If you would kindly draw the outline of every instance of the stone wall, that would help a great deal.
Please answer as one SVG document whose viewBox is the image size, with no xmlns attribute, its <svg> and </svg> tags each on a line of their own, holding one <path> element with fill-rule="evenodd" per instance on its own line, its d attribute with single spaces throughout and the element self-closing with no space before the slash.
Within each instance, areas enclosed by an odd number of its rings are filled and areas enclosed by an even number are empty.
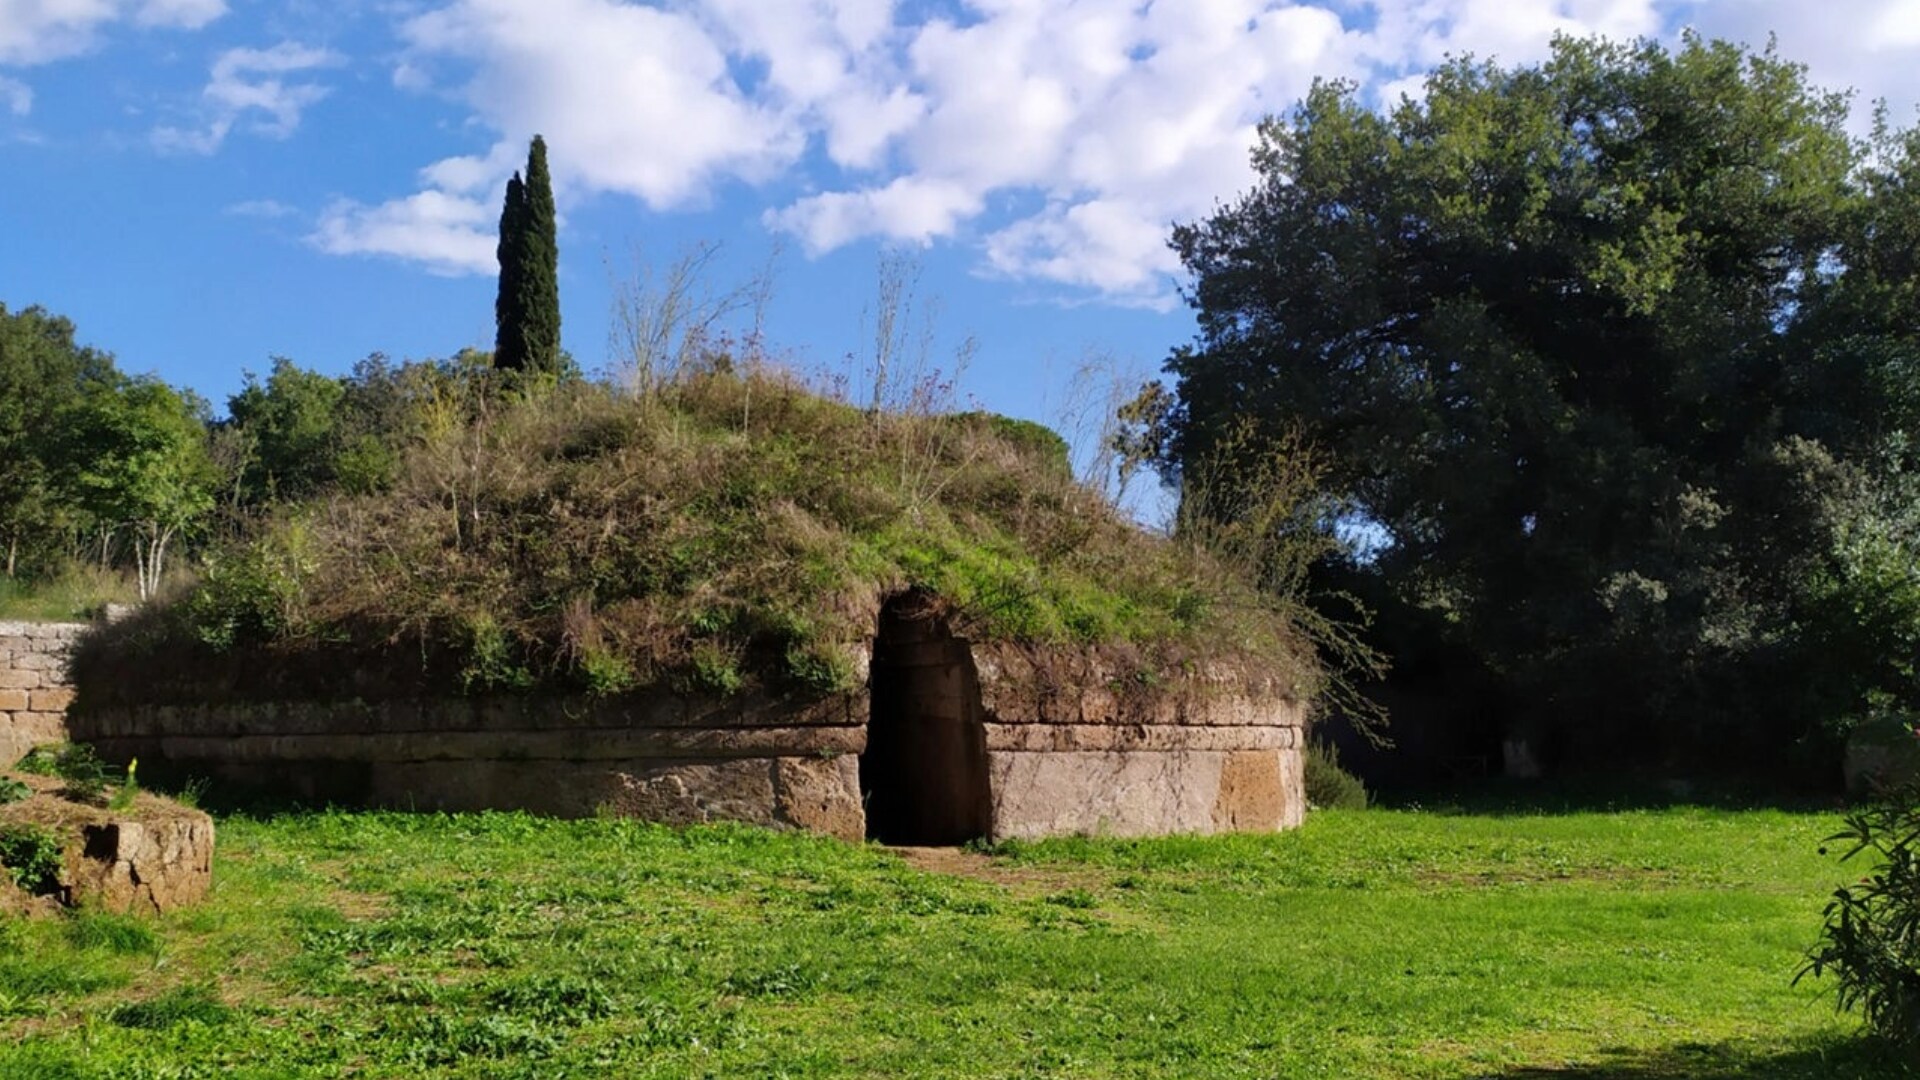
<svg viewBox="0 0 1920 1080">
<path fill-rule="evenodd" d="M 449 811 L 510 807 L 570 817 L 609 812 L 680 824 L 727 820 L 800 828 L 858 841 L 864 834 L 855 758 L 864 745 L 865 697 L 848 693 L 800 708 L 748 695 L 714 701 L 660 692 L 613 699 L 550 697 L 253 703 L 114 705 L 74 710 L 72 732 L 112 761 L 140 757 L 143 774 L 201 777 L 258 788 L 301 800 Z"/>
<path fill-rule="evenodd" d="M 1275 831 L 1298 826 L 1304 818 L 1304 708 L 1269 688 L 1248 687 L 1243 681 L 1222 680 L 1198 693 L 1128 696 L 1098 690 L 1084 691 L 1040 709 L 1021 708 L 1001 690 L 1003 676 L 989 663 L 978 676 L 994 839 L 1071 835 L 1131 836 Z M 956 650 L 955 662 L 971 662 Z"/>
<path fill-rule="evenodd" d="M 745 693 L 715 700 L 661 690 L 604 699 L 577 697 L 359 700 L 345 683 L 332 701 L 234 701 L 209 671 L 199 693 L 181 694 L 188 677 L 167 682 L 169 701 L 142 701 L 86 690 L 68 719 L 75 738 L 94 744 L 109 761 L 140 757 L 143 770 L 242 783 L 302 800 L 439 810 L 514 808 L 572 816 L 613 813 L 683 824 L 727 819 L 912 845 L 1066 834 L 1123 836 L 1277 830 L 1297 825 L 1304 815 L 1303 710 L 1283 688 L 1245 677 L 1189 678 L 1172 689 L 1105 677 L 1094 668 L 1048 678 L 1016 649 L 975 649 L 936 620 L 882 617 L 865 688 L 804 705 Z"/>
<path fill-rule="evenodd" d="M 0 765 L 11 765 L 35 745 L 67 739 L 65 713 L 74 695 L 67 673 L 69 654 L 86 625 L 62 623 L 0 622 Z"/>
</svg>

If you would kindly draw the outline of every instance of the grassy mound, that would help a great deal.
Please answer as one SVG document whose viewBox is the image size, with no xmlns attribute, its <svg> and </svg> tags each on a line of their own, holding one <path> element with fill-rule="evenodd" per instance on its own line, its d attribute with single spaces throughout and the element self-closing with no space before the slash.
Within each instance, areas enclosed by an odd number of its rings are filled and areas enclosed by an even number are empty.
<svg viewBox="0 0 1920 1080">
<path fill-rule="evenodd" d="M 1204 553 L 1143 531 L 1071 477 L 1064 444 L 1045 427 L 984 414 L 922 415 L 872 413 L 817 395 L 779 377 L 713 372 L 636 400 L 597 384 L 572 384 L 505 397 L 486 397 L 413 441 L 390 491 L 291 507 L 205 566 L 197 585 L 84 649 L 77 662 L 82 684 L 137 698 L 174 672 L 220 667 L 238 696 L 301 694 L 382 693 L 560 690 L 615 694 L 659 685 L 703 692 L 818 696 L 859 687 L 878 613 L 886 598 L 916 588 L 938 599 L 957 633 L 1035 661 L 1028 670 L 1074 670 L 1141 687 L 1204 682 L 1188 676 L 1253 671 L 1293 693 L 1310 693 L 1315 675 L 1285 616 Z"/>
</svg>

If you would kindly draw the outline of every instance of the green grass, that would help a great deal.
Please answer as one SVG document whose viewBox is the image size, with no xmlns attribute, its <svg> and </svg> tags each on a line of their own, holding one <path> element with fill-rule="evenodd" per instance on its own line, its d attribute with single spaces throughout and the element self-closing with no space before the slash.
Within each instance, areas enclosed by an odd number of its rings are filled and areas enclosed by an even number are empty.
<svg viewBox="0 0 1920 1080">
<path fill-rule="evenodd" d="M 886 850 L 728 826 L 676 831 L 624 821 L 557 822 L 527 817 L 320 813 L 222 820 L 216 886 L 206 906 L 158 920 L 150 941 L 116 920 L 0 924 L 0 1076 L 509 1076 L 1392 1077 L 1894 1077 L 1908 1073 L 1812 985 L 1790 985 L 1827 893 L 1849 870 L 1815 850 L 1836 821 L 1818 813 L 1685 809 L 1476 816 L 1411 810 L 1319 813 L 1286 836 L 1011 844 L 965 861 L 969 877 L 919 871 Z"/>
<path fill-rule="evenodd" d="M 91 618 L 107 603 L 131 604 L 137 600 L 137 588 L 124 573 L 102 570 L 86 564 L 70 563 L 54 573 L 35 579 L 0 577 L 0 621 L 83 621 Z"/>
</svg>

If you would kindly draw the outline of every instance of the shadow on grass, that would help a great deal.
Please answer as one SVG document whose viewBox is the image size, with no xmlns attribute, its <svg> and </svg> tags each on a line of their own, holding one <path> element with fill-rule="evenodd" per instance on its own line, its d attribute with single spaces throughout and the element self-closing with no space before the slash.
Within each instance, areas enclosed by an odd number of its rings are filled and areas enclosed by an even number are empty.
<svg viewBox="0 0 1920 1080">
<path fill-rule="evenodd" d="M 1823 1043 L 1785 1052 L 1770 1052 L 1746 1044 L 1684 1044 L 1655 1051 L 1615 1051 L 1599 1062 L 1549 1067 L 1529 1066 L 1478 1074 L 1476 1080 L 1874 1080 L 1920 1076 L 1920 1059 L 1882 1040 L 1864 1038 Z"/>
<path fill-rule="evenodd" d="M 1690 807 L 1735 811 L 1771 809 L 1794 812 L 1834 811 L 1845 804 L 1834 794 L 1796 794 L 1750 780 L 1700 779 L 1648 779 L 1577 776 L 1534 780 L 1494 778 L 1449 786 L 1380 793 L 1376 804 L 1386 808 L 1417 809 L 1432 813 L 1484 816 L 1528 816 L 1654 810 Z"/>
</svg>

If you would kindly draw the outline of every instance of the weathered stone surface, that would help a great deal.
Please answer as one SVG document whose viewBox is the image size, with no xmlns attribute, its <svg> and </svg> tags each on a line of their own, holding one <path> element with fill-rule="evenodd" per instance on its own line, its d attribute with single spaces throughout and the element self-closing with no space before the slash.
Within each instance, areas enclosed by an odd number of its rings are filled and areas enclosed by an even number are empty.
<svg viewBox="0 0 1920 1080">
<path fill-rule="evenodd" d="M 815 704 L 791 705 L 755 698 L 718 705 L 662 693 L 600 702 L 582 698 L 504 698 L 367 701 L 231 702 L 187 705 L 164 703 L 89 708 L 74 718 L 78 738 L 112 737 L 161 732 L 175 736 L 409 734 L 432 732 L 550 732 L 571 734 L 604 730 L 667 729 L 785 729 L 863 726 L 866 718 L 864 695 L 840 695 Z M 795 752 L 828 751 L 830 746 L 796 748 Z"/>
<path fill-rule="evenodd" d="M 1287 808 L 1291 802 L 1285 789 L 1285 777 L 1282 763 L 1283 755 L 1275 752 L 1255 750 L 1228 754 L 1222 763 L 1218 791 L 1212 813 L 1211 830 L 1222 832 L 1274 831 L 1283 826 Z"/>
<path fill-rule="evenodd" d="M 39 641 L 72 641 L 88 628 L 84 623 L 0 621 L 0 639 L 23 638 Z"/>
<path fill-rule="evenodd" d="M 28 710 L 30 700 L 29 691 L 21 689 L 0 689 L 0 713 Z"/>
<path fill-rule="evenodd" d="M 986 745 L 989 750 L 1044 752 L 1079 751 L 1265 750 L 1290 748 L 1299 744 L 1298 729 L 1272 726 L 1209 726 L 1074 724 L 996 724 L 986 724 Z"/>
<path fill-rule="evenodd" d="M 65 741 L 68 736 L 64 714 L 49 712 L 23 712 L 12 714 L 15 729 L 40 741 Z"/>
<path fill-rule="evenodd" d="M 1044 694 L 1033 690 L 1040 668 L 1014 650 L 982 656 L 962 638 L 910 635 L 876 649 L 887 661 L 869 665 L 872 689 L 802 704 L 750 694 L 708 699 L 658 690 L 602 700 L 577 696 L 362 700 L 348 687 L 333 701 L 248 702 L 210 684 L 206 701 L 192 700 L 194 672 L 166 684 L 168 700 L 101 705 L 116 698 L 88 691 L 67 722 L 75 738 L 95 744 L 110 761 L 138 756 L 153 769 L 265 787 L 306 800 L 445 810 L 515 808 L 572 816 L 609 812 L 679 823 L 737 820 L 861 839 L 873 811 L 875 836 L 884 839 L 880 778 L 895 777 L 908 807 L 938 816 L 972 798 L 964 836 L 1029 837 L 1065 833 L 1128 835 L 1279 829 L 1299 823 L 1305 807 L 1302 785 L 1303 710 L 1270 677 L 1219 673 L 1187 680 L 1173 693 L 1144 689 L 1085 665 Z M 41 707 L 70 704 L 64 689 L 22 685 L 31 713 L 12 713 L 0 750 L 60 737 L 59 713 Z M 909 751 L 897 762 L 869 747 L 869 712 L 878 708 Z M 963 759 L 977 761 L 977 782 L 949 783 Z M 956 739 L 920 739 L 932 725 Z M 881 693 L 889 678 L 905 687 L 895 696 Z"/>
<path fill-rule="evenodd" d="M 857 756 L 844 755 L 832 759 L 788 758 L 776 759 L 774 772 L 775 816 L 784 824 L 854 842 L 863 839 L 866 826 L 862 805 Z"/>
<path fill-rule="evenodd" d="M 782 828 L 799 828 L 857 841 L 865 832 L 855 757 L 768 757 L 701 761 L 637 760 L 593 763 L 490 761 L 375 763 L 368 767 L 363 800 L 377 804 L 410 809 L 456 811 L 509 807 L 568 817 L 614 814 L 673 824 L 691 824 L 729 820 Z M 211 762 L 209 772 L 234 775 Z"/>
<path fill-rule="evenodd" d="M 177 807 L 167 815 L 145 820 L 120 818 L 82 827 L 78 858 L 69 853 L 67 887 L 74 903 L 118 913 L 168 911 L 200 901 L 210 884 L 215 830 L 210 816 Z"/>
<path fill-rule="evenodd" d="M 62 714 L 49 713 L 14 712 L 0 714 L 0 767 L 11 766 L 35 746 L 66 741 L 67 735 Z"/>
<path fill-rule="evenodd" d="M 1079 834 L 1121 836 L 1216 832 L 1224 827 L 1216 816 L 1222 805 L 1233 828 L 1277 829 L 1294 811 L 1284 804 L 1291 778 L 1276 764 L 1277 779 L 1262 766 L 1236 763 L 1223 804 L 1223 781 L 1229 761 L 1254 752 L 1280 758 L 1293 752 L 1279 750 L 1233 753 L 1214 751 L 1119 752 L 990 752 L 994 839 Z"/>
<path fill-rule="evenodd" d="M 743 728 L 743 729 L 633 729 L 624 731 L 549 732 L 414 732 L 381 734 L 287 735 L 263 733 L 242 736 L 165 736 L 163 732 L 148 736 L 101 736 L 90 731 L 83 735 L 111 757 L 137 756 L 136 744 L 151 745 L 156 736 L 163 756 L 172 759 L 226 759 L 235 761 L 298 761 L 426 762 L 426 761 L 528 760 L 528 761 L 617 761 L 659 756 L 660 758 L 769 758 L 782 756 L 856 754 L 864 747 L 864 729 L 855 727 Z"/>
<path fill-rule="evenodd" d="M 68 687 L 44 687 L 30 691 L 30 710 L 40 712 L 64 712 L 74 700 L 74 691 Z"/>
<path fill-rule="evenodd" d="M 37 689 L 46 683 L 42 671 L 12 668 L 0 669 L 0 689 Z"/>
<path fill-rule="evenodd" d="M 50 673 L 56 680 L 64 679 L 68 661 L 63 651 L 58 654 L 50 652 L 15 652 L 10 661 L 12 667 L 17 670 L 34 670 Z"/>
</svg>

